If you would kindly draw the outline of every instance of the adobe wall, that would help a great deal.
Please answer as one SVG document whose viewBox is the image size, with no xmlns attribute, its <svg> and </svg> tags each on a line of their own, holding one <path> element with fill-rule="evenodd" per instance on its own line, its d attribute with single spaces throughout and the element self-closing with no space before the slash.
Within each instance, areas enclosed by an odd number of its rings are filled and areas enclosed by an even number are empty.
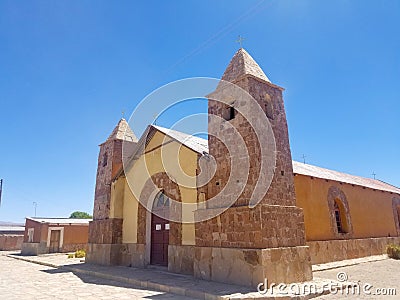
<svg viewBox="0 0 400 300">
<path fill-rule="evenodd" d="M 343 239 L 358 239 L 382 237 L 394 237 L 398 236 L 397 228 L 395 223 L 396 219 L 395 211 L 393 208 L 393 199 L 396 195 L 386 192 L 349 184 L 343 183 L 296 174 L 295 178 L 295 182 L 297 201 L 297 205 L 303 208 L 304 216 L 306 239 L 308 241 L 317 241 Z M 332 221 L 331 211 L 328 200 L 329 194 L 333 189 L 340 191 L 347 201 L 352 232 L 349 234 L 338 234 L 335 230 L 335 225 Z"/>
<path fill-rule="evenodd" d="M 21 249 L 24 238 L 24 235 L 22 234 L 18 235 L 16 234 L 0 234 L 0 249 L 1 251 L 8 250 L 19 250 Z"/>
</svg>

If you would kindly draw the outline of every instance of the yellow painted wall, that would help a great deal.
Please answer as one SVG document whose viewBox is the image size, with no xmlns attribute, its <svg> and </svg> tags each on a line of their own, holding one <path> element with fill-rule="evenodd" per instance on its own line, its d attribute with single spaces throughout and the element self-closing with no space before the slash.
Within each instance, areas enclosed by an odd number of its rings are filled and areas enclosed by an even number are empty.
<svg viewBox="0 0 400 300">
<path fill-rule="evenodd" d="M 193 217 L 193 211 L 195 210 L 197 201 L 196 176 L 197 160 L 197 153 L 190 149 L 173 140 L 164 134 L 157 131 L 148 144 L 145 149 L 145 154 L 136 160 L 131 169 L 125 174 L 126 178 L 121 177 L 113 183 L 112 194 L 111 212 L 115 218 L 122 214 L 123 220 L 123 243 L 137 243 L 138 199 L 147 180 L 153 175 L 162 172 L 166 172 L 179 184 L 182 201 L 185 203 L 193 203 L 191 207 L 184 207 L 182 214 L 185 223 L 182 226 L 182 243 L 185 245 L 195 245 L 195 239 Z M 123 201 L 120 200 L 123 194 Z"/>
<path fill-rule="evenodd" d="M 126 180 L 124 176 L 120 176 L 117 180 L 113 182 L 111 188 L 112 192 L 111 192 L 110 213 L 110 218 L 123 218 L 123 213 L 124 195 Z"/>
<path fill-rule="evenodd" d="M 353 238 L 359 238 L 397 236 L 392 206 L 392 200 L 394 195 L 388 192 L 376 191 L 372 189 L 331 181 L 326 181 L 325 179 L 313 178 L 297 174 L 295 177 L 295 184 L 297 203 L 304 211 L 306 237 L 306 241 L 325 240 L 335 239 L 334 235 L 331 229 L 327 197 L 329 188 L 335 186 L 343 191 L 346 196 L 349 206 L 351 220 L 353 228 Z"/>
</svg>

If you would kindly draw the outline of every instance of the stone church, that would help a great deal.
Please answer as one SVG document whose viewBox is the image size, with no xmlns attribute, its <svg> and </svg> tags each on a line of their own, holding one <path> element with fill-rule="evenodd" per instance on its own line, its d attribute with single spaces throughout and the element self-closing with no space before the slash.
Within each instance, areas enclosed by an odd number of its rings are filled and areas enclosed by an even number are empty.
<svg viewBox="0 0 400 300">
<path fill-rule="evenodd" d="M 222 84 L 208 100 L 208 113 L 216 118 L 209 118 L 208 140 L 151 124 L 138 140 L 125 119 L 121 119 L 106 141 L 100 145 L 94 203 L 93 220 L 90 224 L 87 262 L 108 265 L 119 265 L 144 268 L 150 265 L 163 266 L 171 272 L 189 274 L 202 279 L 251 286 L 256 286 L 266 278 L 271 282 L 300 282 L 312 279 L 311 265 L 384 253 L 387 244 L 400 242 L 400 189 L 378 180 L 364 178 L 292 161 L 283 96 L 283 88 L 272 83 L 251 56 L 241 47 L 233 57 L 222 77 L 222 82 L 230 83 L 245 91 L 255 101 L 252 105 L 245 98 L 237 97 L 232 101 L 215 101 L 213 95 L 226 93 Z M 240 136 L 247 151 L 248 176 L 241 182 L 233 176 L 235 182 L 231 183 L 230 170 L 234 172 L 233 161 L 245 162 L 246 158 L 241 151 L 229 151 L 223 141 L 232 140 L 233 131 Z M 259 122 L 245 117 L 243 111 L 255 115 L 250 107 L 256 103 L 266 121 L 265 131 L 272 133 L 275 140 L 272 148 L 266 146 L 269 140 L 260 140 L 253 124 Z M 213 161 L 214 171 L 206 183 L 199 182 L 201 173 L 207 173 L 210 157 Z M 258 203 L 251 203 L 255 190 L 260 190 Z M 130 154 L 125 157 L 123 167 L 123 152 Z M 230 201 L 229 205 L 223 205 L 225 200 Z M 263 184 L 257 184 L 260 177 Z"/>
</svg>

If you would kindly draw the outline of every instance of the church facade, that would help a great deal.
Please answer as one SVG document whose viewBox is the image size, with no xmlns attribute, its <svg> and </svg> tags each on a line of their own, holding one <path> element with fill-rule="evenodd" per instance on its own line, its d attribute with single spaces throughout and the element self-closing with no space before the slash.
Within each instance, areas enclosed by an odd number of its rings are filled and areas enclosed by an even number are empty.
<svg viewBox="0 0 400 300">
<path fill-rule="evenodd" d="M 207 140 L 151 124 L 139 139 L 134 135 L 125 119 L 121 119 L 107 140 L 100 146 L 95 193 L 93 219 L 89 226 L 89 238 L 87 262 L 138 267 L 153 265 L 165 266 L 171 272 L 189 274 L 201 279 L 255 286 L 266 278 L 271 282 L 300 282 L 312 279 L 311 264 L 384 253 L 387 243 L 400 243 L 400 189 L 380 181 L 358 177 L 292 161 L 283 98 L 283 88 L 272 83 L 253 59 L 243 48 L 233 56 L 222 78 L 222 82 L 234 84 L 255 100 L 256 106 L 237 96 L 224 101 L 215 101 L 215 95 L 226 95 L 226 88 L 222 85 L 209 97 L 208 106 L 209 119 Z M 235 139 L 235 133 L 243 141 L 247 154 L 236 148 L 229 150 L 224 143 Z M 274 136 L 274 146 L 269 145 L 269 140 L 259 139 L 257 126 L 253 124 L 261 124 L 261 131 L 267 131 Z M 206 183 L 202 182 L 200 174 L 204 174 L 211 170 L 210 156 L 214 167 Z M 267 122 L 252 120 L 258 108 Z M 247 167 L 249 171 L 244 181 L 239 173 Z M 123 167 L 123 152 L 129 154 Z M 252 203 L 252 199 L 258 196 L 259 201 Z M 255 196 L 255 191 L 262 191 Z"/>
</svg>

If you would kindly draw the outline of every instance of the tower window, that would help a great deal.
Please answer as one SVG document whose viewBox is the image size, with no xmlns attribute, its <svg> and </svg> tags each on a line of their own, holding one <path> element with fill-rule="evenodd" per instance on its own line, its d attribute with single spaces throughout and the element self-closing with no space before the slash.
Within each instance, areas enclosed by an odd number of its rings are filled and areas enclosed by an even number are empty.
<svg viewBox="0 0 400 300">
<path fill-rule="evenodd" d="M 234 107 L 234 102 L 233 102 L 223 111 L 223 115 L 222 117 L 227 121 L 234 119 L 236 115 L 236 111 Z"/>
<path fill-rule="evenodd" d="M 265 107 L 264 107 L 266 115 L 269 119 L 273 119 L 273 114 L 274 110 L 271 97 L 270 95 L 266 94 L 265 97 Z"/>
<path fill-rule="evenodd" d="M 107 151 L 105 154 L 104 152 L 102 165 L 103 167 L 107 166 L 108 160 L 108 156 Z"/>
</svg>

